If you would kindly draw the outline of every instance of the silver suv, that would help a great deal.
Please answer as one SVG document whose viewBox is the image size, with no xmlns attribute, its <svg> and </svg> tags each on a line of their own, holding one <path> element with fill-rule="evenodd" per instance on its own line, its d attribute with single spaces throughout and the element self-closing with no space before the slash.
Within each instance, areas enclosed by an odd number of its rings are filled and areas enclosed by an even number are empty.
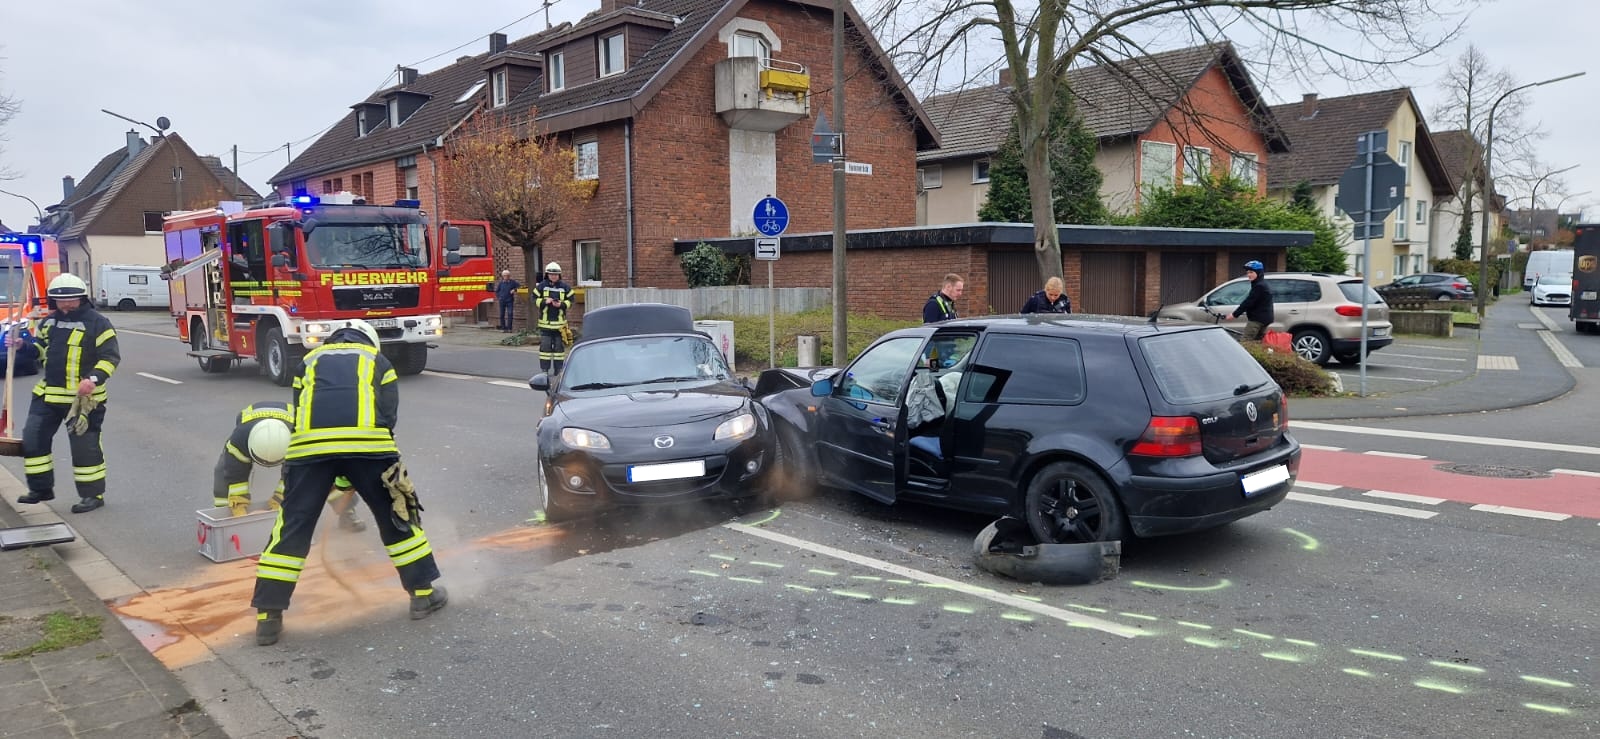
<svg viewBox="0 0 1600 739">
<path fill-rule="evenodd" d="M 1299 273 L 1267 273 L 1266 284 L 1274 299 L 1275 319 L 1271 329 L 1290 333 L 1295 353 L 1305 359 L 1324 366 L 1331 358 L 1347 364 L 1359 363 L 1362 319 L 1362 279 L 1350 276 L 1303 272 Z M 1164 306 L 1159 312 L 1159 317 L 1210 323 L 1217 322 L 1237 330 L 1246 324 L 1245 317 L 1231 318 L 1232 313 L 1249 292 L 1249 279 L 1239 278 L 1222 284 L 1196 301 Z M 1393 343 L 1388 304 L 1375 291 L 1367 290 L 1368 353 Z"/>
</svg>

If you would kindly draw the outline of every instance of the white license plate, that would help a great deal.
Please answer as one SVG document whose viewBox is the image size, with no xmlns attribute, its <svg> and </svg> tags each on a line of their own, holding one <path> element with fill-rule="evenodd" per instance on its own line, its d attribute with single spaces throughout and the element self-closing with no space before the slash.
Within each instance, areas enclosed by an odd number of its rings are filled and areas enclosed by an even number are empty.
<svg viewBox="0 0 1600 739">
<path fill-rule="evenodd" d="M 394 328 L 398 327 L 398 320 L 393 318 L 373 318 L 366 321 L 375 328 Z"/>
<path fill-rule="evenodd" d="M 1600 292 L 1594 291 L 1583 291 L 1580 296 L 1581 299 L 1586 300 L 1593 300 L 1600 299 Z"/>
<path fill-rule="evenodd" d="M 1246 497 L 1250 497 L 1266 490 L 1287 482 L 1290 478 L 1286 465 L 1277 465 L 1260 471 L 1242 476 L 1241 483 Z"/>
<path fill-rule="evenodd" d="M 628 470 L 628 482 L 645 482 L 700 477 L 705 474 L 705 460 L 693 460 L 693 461 L 648 465 L 640 465 L 630 466 Z"/>
<path fill-rule="evenodd" d="M 1375 337 L 1381 337 L 1388 336 L 1390 329 L 1383 327 L 1371 329 L 1371 335 Z"/>
</svg>

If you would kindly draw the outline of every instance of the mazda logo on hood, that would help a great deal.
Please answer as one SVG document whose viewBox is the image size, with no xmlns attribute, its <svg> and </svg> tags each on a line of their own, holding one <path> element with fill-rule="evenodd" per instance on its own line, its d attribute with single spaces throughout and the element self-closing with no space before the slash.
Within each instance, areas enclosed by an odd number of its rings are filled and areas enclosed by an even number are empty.
<svg viewBox="0 0 1600 739">
<path fill-rule="evenodd" d="M 656 448 L 664 449 L 672 447 L 674 445 L 674 441 L 673 437 L 666 435 L 662 435 L 654 438 L 653 443 Z"/>
</svg>

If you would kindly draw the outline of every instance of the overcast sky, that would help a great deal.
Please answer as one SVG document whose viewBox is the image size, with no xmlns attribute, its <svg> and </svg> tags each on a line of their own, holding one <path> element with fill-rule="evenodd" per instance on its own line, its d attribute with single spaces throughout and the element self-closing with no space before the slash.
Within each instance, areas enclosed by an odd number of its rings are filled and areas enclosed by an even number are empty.
<svg viewBox="0 0 1600 739">
<path fill-rule="evenodd" d="M 124 143 L 129 124 L 100 112 L 102 108 L 153 124 L 160 115 L 200 153 L 219 155 L 228 163 L 237 145 L 243 178 L 259 190 L 286 163 L 285 142 L 299 152 L 358 101 L 384 85 L 397 64 L 413 65 L 425 73 L 487 48 L 486 34 L 502 27 L 513 39 L 543 29 L 546 17 L 539 0 L 351 0 L 323 3 L 217 3 L 212 0 L 167 0 L 157 3 L 111 0 L 6 0 L 0 10 L 0 89 L 20 100 L 23 109 L 5 130 L 0 165 L 19 176 L 0 187 L 27 196 L 44 208 L 61 200 L 61 177 L 80 178 L 103 156 Z M 1464 39 L 1425 63 L 1398 70 L 1396 85 L 1320 80 L 1315 91 L 1250 70 L 1272 103 L 1298 100 L 1304 91 L 1328 97 L 1401 85 L 1411 85 L 1426 113 L 1432 111 L 1443 66 L 1471 42 L 1485 51 L 1494 67 L 1510 68 L 1522 83 L 1587 70 L 1588 76 L 1530 91 L 1528 116 L 1549 134 L 1540 146 L 1540 158 L 1554 167 L 1585 165 L 1559 177 L 1569 195 L 1563 210 L 1600 203 L 1600 140 L 1591 129 L 1600 117 L 1600 69 L 1588 69 L 1593 53 L 1576 30 L 1600 24 L 1600 3 L 1565 0 L 1503 0 L 1485 4 L 1471 16 Z M 36 221 L 33 205 L 0 194 L 0 221 L 20 231 Z M 556 0 L 548 11 L 552 22 L 572 21 L 597 8 L 600 0 Z M 1547 183 L 1540 189 L 1542 207 L 1555 207 L 1560 192 Z"/>
</svg>

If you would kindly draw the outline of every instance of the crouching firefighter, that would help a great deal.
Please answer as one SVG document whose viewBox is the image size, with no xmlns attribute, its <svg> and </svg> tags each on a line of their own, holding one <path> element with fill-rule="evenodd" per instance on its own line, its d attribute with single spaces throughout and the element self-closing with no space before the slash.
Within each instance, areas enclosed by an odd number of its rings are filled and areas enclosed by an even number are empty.
<svg viewBox="0 0 1600 739">
<path fill-rule="evenodd" d="M 399 407 L 397 373 L 380 351 L 377 331 L 367 321 L 349 319 L 323 344 L 305 356 L 301 373 L 293 382 L 293 425 L 285 460 L 285 495 L 271 537 L 259 561 L 252 605 L 257 611 L 256 639 L 258 646 L 277 643 L 294 588 L 304 568 L 318 517 L 336 478 L 343 475 L 372 511 L 379 534 L 410 598 L 410 618 L 422 620 L 447 604 L 447 593 L 432 583 L 440 576 L 428 539 L 419 524 L 420 505 L 401 460 L 393 435 Z"/>
<path fill-rule="evenodd" d="M 214 471 L 213 502 L 216 507 L 228 507 L 234 517 L 248 514 L 251 505 L 250 478 L 254 466 L 275 467 L 282 465 L 290 442 L 293 411 L 288 403 L 262 402 L 246 407 L 237 415 L 235 428 L 226 442 Z M 341 476 L 335 478 L 328 505 L 339 515 L 339 527 L 351 531 L 364 531 L 366 526 L 356 515 L 354 508 L 355 496 L 348 480 Z M 281 509 L 285 485 L 281 476 L 269 504 L 272 511 Z"/>
</svg>

